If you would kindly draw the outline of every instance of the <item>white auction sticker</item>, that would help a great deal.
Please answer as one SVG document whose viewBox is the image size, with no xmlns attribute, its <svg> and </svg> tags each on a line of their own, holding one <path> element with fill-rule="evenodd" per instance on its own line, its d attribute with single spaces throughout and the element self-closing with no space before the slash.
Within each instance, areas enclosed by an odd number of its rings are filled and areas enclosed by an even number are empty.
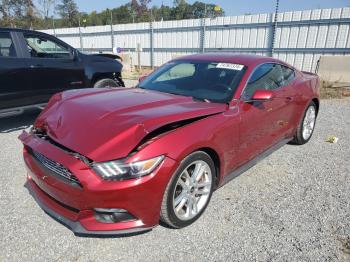
<svg viewBox="0 0 350 262">
<path fill-rule="evenodd" d="M 244 67 L 244 65 L 237 64 L 227 63 L 218 63 L 216 67 L 216 68 L 220 68 L 234 70 L 241 71 Z"/>
</svg>

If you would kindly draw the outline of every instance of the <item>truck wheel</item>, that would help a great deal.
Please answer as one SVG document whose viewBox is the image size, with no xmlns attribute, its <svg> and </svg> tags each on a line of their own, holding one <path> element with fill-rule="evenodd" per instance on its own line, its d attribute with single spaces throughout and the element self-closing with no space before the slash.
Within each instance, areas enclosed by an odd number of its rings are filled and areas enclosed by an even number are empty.
<svg viewBox="0 0 350 262">
<path fill-rule="evenodd" d="M 110 88 L 123 86 L 116 81 L 115 80 L 106 78 L 107 79 L 102 79 L 98 81 L 94 84 L 94 88 L 107 88 L 109 87 Z"/>
</svg>

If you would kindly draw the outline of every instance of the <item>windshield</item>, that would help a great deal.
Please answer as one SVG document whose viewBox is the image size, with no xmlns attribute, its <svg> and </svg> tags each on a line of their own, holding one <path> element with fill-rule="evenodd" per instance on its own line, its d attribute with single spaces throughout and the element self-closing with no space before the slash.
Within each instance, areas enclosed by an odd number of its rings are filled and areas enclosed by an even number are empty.
<svg viewBox="0 0 350 262">
<path fill-rule="evenodd" d="M 197 100 L 209 102 L 227 103 L 231 100 L 242 77 L 246 67 L 238 64 L 228 63 L 194 61 L 174 61 L 166 64 L 152 74 L 139 84 L 139 88 L 159 91 L 174 94 L 192 97 Z"/>
</svg>

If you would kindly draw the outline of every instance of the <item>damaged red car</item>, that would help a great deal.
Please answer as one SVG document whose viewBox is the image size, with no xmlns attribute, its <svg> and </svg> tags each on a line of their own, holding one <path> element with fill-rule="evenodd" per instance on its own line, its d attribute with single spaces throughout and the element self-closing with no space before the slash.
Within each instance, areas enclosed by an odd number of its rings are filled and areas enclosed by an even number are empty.
<svg viewBox="0 0 350 262">
<path fill-rule="evenodd" d="M 319 109 L 319 80 L 317 75 L 300 71 L 281 61 L 267 57 L 215 53 L 192 55 L 178 58 L 167 63 L 141 81 L 136 88 L 70 90 L 53 96 L 30 130 L 22 133 L 20 139 L 24 145 L 24 158 L 28 173 L 26 186 L 41 207 L 49 214 L 77 234 L 123 234 L 148 230 L 162 222 L 173 228 L 181 228 L 189 225 L 199 218 L 206 208 L 214 191 L 255 164 L 261 159 L 288 142 L 304 145 L 311 138 Z"/>
</svg>

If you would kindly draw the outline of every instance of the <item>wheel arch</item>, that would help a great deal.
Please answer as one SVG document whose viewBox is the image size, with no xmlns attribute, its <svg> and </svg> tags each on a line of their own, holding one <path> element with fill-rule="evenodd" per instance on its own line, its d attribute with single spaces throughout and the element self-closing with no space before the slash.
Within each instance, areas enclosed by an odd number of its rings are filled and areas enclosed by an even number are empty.
<svg viewBox="0 0 350 262">
<path fill-rule="evenodd" d="M 109 72 L 107 73 L 97 73 L 93 75 L 91 82 L 92 86 L 94 86 L 96 82 L 98 82 L 100 80 L 105 79 L 107 78 L 112 79 L 114 78 L 113 73 L 109 73 Z"/>
<path fill-rule="evenodd" d="M 318 98 L 313 98 L 311 101 L 315 103 L 316 107 L 316 114 L 318 114 L 319 110 L 320 102 Z"/>
<path fill-rule="evenodd" d="M 193 151 L 193 152 L 202 151 L 206 153 L 210 156 L 214 163 L 216 170 L 215 174 L 216 178 L 215 185 L 215 189 L 219 186 L 220 178 L 221 165 L 221 161 L 219 155 L 213 148 L 207 147 L 201 147 L 203 148 L 198 148 L 198 149 Z"/>
<path fill-rule="evenodd" d="M 92 78 L 91 83 L 92 88 L 99 80 L 106 79 L 110 79 L 120 81 L 118 82 L 122 85 L 120 86 L 124 86 L 124 82 L 122 80 L 121 73 L 119 72 L 113 72 L 115 73 L 109 72 L 106 72 L 102 73 L 95 73 Z"/>
</svg>

